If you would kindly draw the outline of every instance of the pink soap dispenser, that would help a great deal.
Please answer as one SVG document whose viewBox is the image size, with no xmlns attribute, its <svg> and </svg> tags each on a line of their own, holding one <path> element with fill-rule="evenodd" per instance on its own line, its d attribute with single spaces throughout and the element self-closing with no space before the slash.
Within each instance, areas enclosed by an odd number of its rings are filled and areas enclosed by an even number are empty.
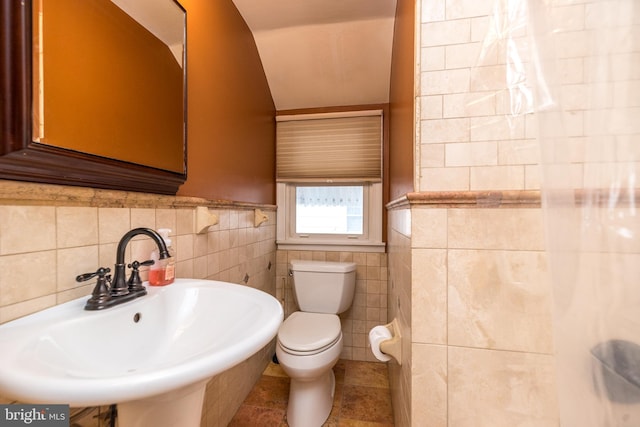
<svg viewBox="0 0 640 427">
<path fill-rule="evenodd" d="M 151 259 L 154 260 L 154 264 L 150 267 L 148 279 L 150 285 L 155 286 L 164 286 L 173 283 L 175 278 L 175 263 L 173 251 L 171 244 L 171 240 L 169 237 L 170 229 L 158 229 L 158 232 L 163 239 L 170 255 L 170 257 L 165 259 L 159 259 L 159 252 L 156 248 L 151 254 Z"/>
</svg>

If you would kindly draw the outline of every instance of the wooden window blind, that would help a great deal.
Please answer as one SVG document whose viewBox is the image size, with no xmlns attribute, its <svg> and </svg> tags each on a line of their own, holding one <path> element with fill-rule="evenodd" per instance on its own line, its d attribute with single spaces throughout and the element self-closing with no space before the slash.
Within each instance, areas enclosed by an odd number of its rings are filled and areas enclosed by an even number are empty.
<svg viewBox="0 0 640 427">
<path fill-rule="evenodd" d="M 380 182 L 382 177 L 382 117 L 380 112 L 374 115 L 339 117 L 324 117 L 288 120 L 280 118 L 277 124 L 276 151 L 276 173 L 278 182 L 332 181 L 357 181 Z"/>
</svg>

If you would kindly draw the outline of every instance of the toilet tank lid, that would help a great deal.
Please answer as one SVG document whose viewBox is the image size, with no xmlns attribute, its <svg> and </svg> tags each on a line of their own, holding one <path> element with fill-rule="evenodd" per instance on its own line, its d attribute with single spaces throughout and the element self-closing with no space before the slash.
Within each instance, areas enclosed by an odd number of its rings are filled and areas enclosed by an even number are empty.
<svg viewBox="0 0 640 427">
<path fill-rule="evenodd" d="M 289 262 L 292 271 L 328 272 L 346 273 L 356 270 L 356 264 L 352 262 L 340 262 L 318 261 L 293 260 Z"/>
</svg>

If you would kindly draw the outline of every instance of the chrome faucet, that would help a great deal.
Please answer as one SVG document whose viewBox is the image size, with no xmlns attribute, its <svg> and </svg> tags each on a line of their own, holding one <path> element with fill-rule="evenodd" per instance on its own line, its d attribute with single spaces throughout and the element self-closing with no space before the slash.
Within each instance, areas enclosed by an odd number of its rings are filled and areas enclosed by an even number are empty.
<svg viewBox="0 0 640 427">
<path fill-rule="evenodd" d="M 165 259 L 171 257 L 163 239 L 157 232 L 149 228 L 137 228 L 129 231 L 122 237 L 117 247 L 116 260 L 113 280 L 105 274 L 110 273 L 110 269 L 101 267 L 94 273 L 83 274 L 76 277 L 76 281 L 81 282 L 92 278 L 98 276 L 98 281 L 92 293 L 92 297 L 88 300 L 85 306 L 85 310 L 99 310 L 125 302 L 147 294 L 147 290 L 141 284 L 137 270 L 140 265 L 149 265 L 154 261 L 146 261 L 142 263 L 135 261 L 128 266 L 133 269 L 131 280 L 126 281 L 125 262 L 124 260 L 126 248 L 129 242 L 134 236 L 143 234 L 151 238 L 156 244 L 159 250 L 159 259 Z M 108 283 L 112 283 L 110 287 Z"/>
</svg>

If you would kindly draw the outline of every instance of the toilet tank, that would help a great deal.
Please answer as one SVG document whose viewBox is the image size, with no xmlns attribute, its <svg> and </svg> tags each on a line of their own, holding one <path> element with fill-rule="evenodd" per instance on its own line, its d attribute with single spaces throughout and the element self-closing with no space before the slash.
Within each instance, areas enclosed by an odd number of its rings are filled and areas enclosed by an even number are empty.
<svg viewBox="0 0 640 427">
<path fill-rule="evenodd" d="M 338 314 L 347 310 L 352 304 L 355 291 L 356 263 L 314 261 L 291 260 L 290 265 L 290 270 L 293 277 L 293 291 L 301 311 L 309 312 Z"/>
</svg>

